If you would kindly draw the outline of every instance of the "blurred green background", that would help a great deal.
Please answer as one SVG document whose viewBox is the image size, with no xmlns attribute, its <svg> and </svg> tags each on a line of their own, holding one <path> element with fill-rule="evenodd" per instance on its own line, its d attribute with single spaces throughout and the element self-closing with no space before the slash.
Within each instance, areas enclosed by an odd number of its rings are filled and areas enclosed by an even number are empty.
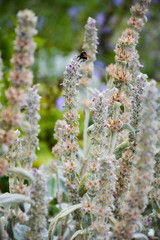
<svg viewBox="0 0 160 240">
<path fill-rule="evenodd" d="M 130 7 L 134 1 L 128 0 L 48 0 L 0 0 L 0 50 L 1 48 L 4 67 L 4 88 L 7 88 L 9 84 L 7 80 L 9 71 L 11 67 L 10 61 L 13 51 L 13 41 L 15 38 L 14 28 L 16 24 L 16 15 L 19 10 L 28 9 L 33 10 L 38 17 L 38 34 L 35 38 L 37 45 L 35 56 L 35 63 L 33 67 L 34 75 L 34 83 L 40 83 L 40 95 L 42 96 L 40 113 L 41 117 L 40 123 L 41 127 L 41 131 L 39 136 L 40 140 L 40 152 L 38 152 L 38 158 L 34 165 L 38 167 L 42 163 L 47 165 L 49 160 L 53 157 L 51 153 L 51 149 L 55 142 L 53 138 L 54 125 L 57 119 L 62 119 L 63 113 L 62 105 L 63 101 L 62 97 L 62 89 L 60 85 L 63 79 L 63 74 L 66 64 L 72 56 L 79 53 L 83 44 L 84 30 L 84 26 L 89 16 L 97 20 L 97 24 L 99 40 L 97 59 L 95 66 L 94 78 L 99 81 L 102 88 L 105 83 L 105 76 L 106 78 L 105 67 L 114 61 L 114 50 L 115 44 L 122 31 L 126 28 L 128 19 L 130 16 Z M 149 78 L 153 78 L 160 82 L 160 0 L 152 0 L 151 6 L 147 16 L 149 21 L 145 26 L 142 32 L 138 48 L 141 59 L 141 63 L 144 65 L 143 72 L 148 74 Z M 80 132 L 79 139 L 82 140 L 83 118 L 83 111 L 81 111 L 80 127 Z M 6 104 L 2 94 L 2 103 Z"/>
</svg>

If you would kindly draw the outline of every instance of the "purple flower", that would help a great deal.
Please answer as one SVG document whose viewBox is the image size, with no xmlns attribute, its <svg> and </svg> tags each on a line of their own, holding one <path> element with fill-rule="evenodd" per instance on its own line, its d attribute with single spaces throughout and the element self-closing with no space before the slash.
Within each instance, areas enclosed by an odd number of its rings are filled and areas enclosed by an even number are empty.
<svg viewBox="0 0 160 240">
<path fill-rule="evenodd" d="M 105 14 L 103 13 L 99 13 L 99 15 L 98 13 L 96 17 L 97 23 L 98 26 L 103 26 L 105 21 Z"/>
<path fill-rule="evenodd" d="M 106 26 L 102 29 L 102 33 L 106 34 L 110 34 L 111 32 L 111 28 L 107 26 Z"/>
<path fill-rule="evenodd" d="M 39 30 L 43 29 L 43 25 L 44 27 L 45 20 L 44 16 L 39 16 L 37 26 L 38 30 Z"/>
<path fill-rule="evenodd" d="M 101 77 L 101 73 L 98 69 L 94 69 L 93 77 L 101 78 L 99 77 Z"/>
<path fill-rule="evenodd" d="M 101 87 L 100 92 L 102 92 L 106 90 L 106 86 L 102 86 L 104 87 Z"/>
<path fill-rule="evenodd" d="M 40 170 L 44 170 L 44 164 L 42 164 L 39 168 Z"/>
<path fill-rule="evenodd" d="M 69 71 L 73 71 L 71 70 L 73 69 L 71 64 L 69 64 Z"/>
<path fill-rule="evenodd" d="M 111 163 L 113 162 L 109 161 L 107 162 L 108 166 L 111 166 L 113 164 Z"/>
<path fill-rule="evenodd" d="M 102 61 L 101 60 L 97 60 L 95 63 L 95 66 L 99 68 L 105 68 L 106 64 Z"/>
<path fill-rule="evenodd" d="M 61 111 L 65 110 L 64 109 L 63 106 L 64 102 L 64 98 L 63 97 L 59 97 L 56 99 L 56 103 L 55 103 L 57 108 Z"/>
<path fill-rule="evenodd" d="M 117 5 L 118 5 L 122 4 L 124 0 L 114 0 L 114 4 Z"/>
<path fill-rule="evenodd" d="M 114 192 L 113 196 L 115 200 L 116 198 L 116 194 Z"/>
<path fill-rule="evenodd" d="M 149 224 L 151 222 L 151 218 L 149 217 L 147 220 L 147 224 Z"/>
<path fill-rule="evenodd" d="M 77 18 L 79 11 L 80 10 L 79 7 L 75 6 L 71 7 L 67 10 L 68 15 L 73 18 Z"/>
<path fill-rule="evenodd" d="M 95 22 L 92 22 L 92 26 L 95 27 Z"/>
<path fill-rule="evenodd" d="M 37 173 L 37 169 L 35 168 L 32 169 L 33 173 L 33 175 L 34 177 Z"/>
</svg>

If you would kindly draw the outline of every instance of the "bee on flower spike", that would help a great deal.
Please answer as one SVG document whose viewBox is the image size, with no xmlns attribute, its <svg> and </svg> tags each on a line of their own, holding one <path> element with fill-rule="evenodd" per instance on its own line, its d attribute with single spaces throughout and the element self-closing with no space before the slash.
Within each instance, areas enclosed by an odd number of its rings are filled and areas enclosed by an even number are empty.
<svg viewBox="0 0 160 240">
<path fill-rule="evenodd" d="M 85 62 L 87 59 L 87 53 L 85 51 L 81 51 L 80 55 L 76 57 L 78 58 L 76 59 L 82 60 L 82 62 Z"/>
</svg>

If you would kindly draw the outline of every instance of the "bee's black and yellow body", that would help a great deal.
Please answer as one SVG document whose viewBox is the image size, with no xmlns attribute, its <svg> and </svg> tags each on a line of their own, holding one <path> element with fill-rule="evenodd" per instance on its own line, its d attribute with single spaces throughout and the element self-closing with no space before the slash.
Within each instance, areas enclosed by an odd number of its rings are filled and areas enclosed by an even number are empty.
<svg viewBox="0 0 160 240">
<path fill-rule="evenodd" d="M 87 53 L 85 51 L 81 51 L 80 55 L 77 57 L 77 59 L 82 60 L 84 63 L 87 59 Z"/>
</svg>

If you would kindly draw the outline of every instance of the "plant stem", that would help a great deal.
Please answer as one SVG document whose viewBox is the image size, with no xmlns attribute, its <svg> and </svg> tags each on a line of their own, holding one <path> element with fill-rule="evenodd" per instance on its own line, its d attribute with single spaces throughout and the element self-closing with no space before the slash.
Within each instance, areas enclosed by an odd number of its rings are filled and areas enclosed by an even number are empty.
<svg viewBox="0 0 160 240">
<path fill-rule="evenodd" d="M 107 85 L 107 89 L 112 89 L 113 82 L 113 78 L 111 77 L 110 77 L 108 82 Z"/>
<path fill-rule="evenodd" d="M 88 108 L 89 107 L 85 107 L 84 114 L 85 115 L 84 124 L 83 139 L 83 148 L 84 156 L 86 155 L 87 147 L 87 131 L 89 122 L 89 118 L 90 112 Z M 86 89 L 86 99 L 87 103 L 89 99 L 89 93 L 87 87 Z"/>
<path fill-rule="evenodd" d="M 84 157 L 84 161 L 81 167 L 79 175 L 82 176 L 83 174 L 84 169 L 86 168 L 88 157 L 89 152 L 90 150 L 91 144 L 90 141 L 87 147 L 86 154 Z"/>
<path fill-rule="evenodd" d="M 60 184 L 59 177 L 58 168 L 56 172 L 57 184 L 57 198 L 60 210 L 62 210 L 60 198 Z"/>
</svg>

